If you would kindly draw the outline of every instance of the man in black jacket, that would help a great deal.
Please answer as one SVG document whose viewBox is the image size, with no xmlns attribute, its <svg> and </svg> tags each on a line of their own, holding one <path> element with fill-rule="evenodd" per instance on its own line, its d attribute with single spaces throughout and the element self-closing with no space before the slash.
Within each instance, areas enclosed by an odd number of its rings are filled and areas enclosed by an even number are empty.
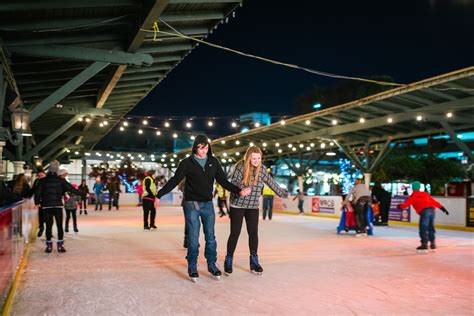
<svg viewBox="0 0 474 316">
<path fill-rule="evenodd" d="M 83 196 L 87 193 L 76 189 L 64 179 L 60 178 L 58 175 L 60 163 L 56 160 L 55 160 L 50 163 L 49 170 L 45 178 L 41 179 L 36 190 L 34 198 L 35 204 L 43 209 L 45 217 L 46 227 L 46 246 L 45 253 L 52 253 L 52 234 L 53 216 L 55 220 L 58 234 L 57 249 L 60 253 L 67 252 L 64 247 L 62 219 L 63 215 L 63 200 L 64 193 L 69 192 Z"/>
<path fill-rule="evenodd" d="M 229 191 L 244 196 L 250 194 L 250 188 L 246 188 L 242 189 L 229 182 L 217 158 L 213 156 L 210 144 L 206 135 L 198 135 L 195 139 L 192 150 L 192 155 L 182 160 L 179 165 L 174 175 L 157 194 L 158 199 L 172 190 L 185 177 L 183 208 L 185 212 L 185 219 L 189 229 L 189 237 L 187 257 L 188 265 L 188 275 L 194 283 L 199 276 L 197 269 L 198 245 L 200 229 L 200 220 L 202 221 L 205 238 L 205 255 L 207 262 L 208 270 L 214 278 L 219 279 L 221 272 L 216 264 L 217 256 L 216 248 L 217 248 L 214 231 L 215 221 L 215 215 L 213 203 L 213 186 L 215 180 Z"/>
</svg>

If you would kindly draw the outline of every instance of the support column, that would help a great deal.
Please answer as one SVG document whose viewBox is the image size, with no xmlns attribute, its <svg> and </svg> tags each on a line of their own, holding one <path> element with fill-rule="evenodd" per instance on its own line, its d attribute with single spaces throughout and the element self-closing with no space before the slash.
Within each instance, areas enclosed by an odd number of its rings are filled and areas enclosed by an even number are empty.
<svg viewBox="0 0 474 316">
<path fill-rule="evenodd" d="M 304 184 L 303 186 L 304 180 L 302 175 L 298 175 L 297 179 L 298 183 L 298 185 L 300 192 L 304 192 Z"/>
<path fill-rule="evenodd" d="M 24 173 L 24 168 L 25 162 L 23 161 L 13 161 L 14 169 L 14 176 L 15 176 L 21 173 Z"/>
<path fill-rule="evenodd" d="M 371 173 L 364 173 L 364 178 L 365 184 L 368 189 L 370 189 L 371 175 Z"/>
<path fill-rule="evenodd" d="M 83 179 L 87 179 L 87 160 L 88 159 L 84 158 L 82 160 L 82 169 L 81 176 L 82 176 L 81 180 Z"/>
<path fill-rule="evenodd" d="M 5 176 L 4 166 L 3 155 L 3 148 L 6 144 L 6 142 L 2 141 L 0 141 L 0 180 L 4 180 Z"/>
</svg>

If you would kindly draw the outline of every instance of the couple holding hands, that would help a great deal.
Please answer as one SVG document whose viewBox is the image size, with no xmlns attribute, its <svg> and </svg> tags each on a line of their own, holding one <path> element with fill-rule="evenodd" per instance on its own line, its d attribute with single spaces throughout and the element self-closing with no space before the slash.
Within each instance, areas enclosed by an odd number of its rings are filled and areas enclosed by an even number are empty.
<svg viewBox="0 0 474 316">
<path fill-rule="evenodd" d="M 232 274 L 233 256 L 245 217 L 249 237 L 250 259 L 250 270 L 255 273 L 262 274 L 263 270 L 259 263 L 258 256 L 258 231 L 259 203 L 264 184 L 267 184 L 279 197 L 288 197 L 288 192 L 277 184 L 267 172 L 262 163 L 262 150 L 256 146 L 249 146 L 243 159 L 237 163 L 229 182 L 217 158 L 213 156 L 211 146 L 208 139 L 205 135 L 198 135 L 194 142 L 191 155 L 181 161 L 174 175 L 156 195 L 157 199 L 168 193 L 185 177 L 184 196 L 183 205 L 186 223 L 189 231 L 188 250 L 186 258 L 188 262 L 188 274 L 192 281 L 196 282 L 199 276 L 197 269 L 197 261 L 199 249 L 199 239 L 200 227 L 202 222 L 205 239 L 205 254 L 208 270 L 214 278 L 219 279 L 222 273 L 216 264 L 217 258 L 217 248 L 214 230 L 215 224 L 215 215 L 213 203 L 213 186 L 215 181 L 231 193 L 230 200 L 230 219 L 231 229 L 227 244 L 227 253 L 224 263 L 224 270 L 227 275 Z"/>
</svg>

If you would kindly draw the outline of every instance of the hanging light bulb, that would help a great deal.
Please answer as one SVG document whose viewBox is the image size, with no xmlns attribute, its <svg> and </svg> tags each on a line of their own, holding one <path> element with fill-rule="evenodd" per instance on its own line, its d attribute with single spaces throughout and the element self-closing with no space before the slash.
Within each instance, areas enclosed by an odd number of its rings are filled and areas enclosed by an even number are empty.
<svg viewBox="0 0 474 316">
<path fill-rule="evenodd" d="M 124 131 L 125 130 L 123 126 L 121 126 L 120 129 L 120 131 Z"/>
<path fill-rule="evenodd" d="M 225 144 L 227 142 L 225 140 L 221 140 L 221 144 Z"/>
<path fill-rule="evenodd" d="M 85 120 L 85 122 L 90 123 L 91 121 L 92 120 L 88 117 L 86 117 Z"/>
<path fill-rule="evenodd" d="M 360 118 L 359 121 L 360 123 L 364 123 L 365 121 L 365 119 L 364 118 Z"/>
<path fill-rule="evenodd" d="M 311 123 L 311 121 L 310 120 L 306 120 L 305 123 L 306 125 L 310 125 Z"/>
<path fill-rule="evenodd" d="M 104 124 L 102 122 L 98 125 L 101 127 L 104 127 Z"/>
<path fill-rule="evenodd" d="M 275 146 L 278 147 L 281 145 L 277 142 L 276 144 L 275 142 Z"/>
<path fill-rule="evenodd" d="M 257 122 L 253 125 L 257 128 L 260 127 L 260 123 L 258 122 Z"/>
<path fill-rule="evenodd" d="M 189 122 L 186 122 L 186 126 L 187 128 L 191 128 L 192 126 L 191 122 L 187 121 Z"/>
<path fill-rule="evenodd" d="M 164 124 L 165 127 L 168 128 L 170 127 L 170 124 L 167 120 Z"/>
<path fill-rule="evenodd" d="M 156 135 L 159 136 L 161 135 L 161 131 L 156 131 Z"/>
<path fill-rule="evenodd" d="M 123 126 L 127 127 L 129 125 L 128 122 L 124 121 L 126 122 L 123 122 Z"/>
<path fill-rule="evenodd" d="M 138 132 L 139 134 L 143 134 L 143 130 L 141 129 L 139 129 Z"/>
<path fill-rule="evenodd" d="M 422 121 L 423 117 L 420 115 L 419 114 L 416 118 L 417 121 Z"/>
<path fill-rule="evenodd" d="M 338 123 L 339 122 L 335 119 L 333 120 L 332 121 L 332 125 L 337 125 Z"/>
<path fill-rule="evenodd" d="M 213 121 L 208 121 L 208 126 L 211 127 L 214 125 Z"/>
<path fill-rule="evenodd" d="M 193 135 L 192 134 L 190 138 L 192 139 L 190 140 L 195 140 L 195 136 Z"/>
<path fill-rule="evenodd" d="M 454 115 L 453 114 L 452 112 L 448 112 L 446 115 L 446 117 L 450 118 Z"/>
<path fill-rule="evenodd" d="M 280 123 L 281 125 L 285 125 L 286 123 L 286 121 L 285 120 L 281 120 Z"/>
<path fill-rule="evenodd" d="M 237 127 L 237 123 L 236 122 L 232 122 L 231 125 L 233 128 Z"/>
<path fill-rule="evenodd" d="M 148 121 L 146 119 L 142 121 L 143 125 L 148 125 Z"/>
<path fill-rule="evenodd" d="M 393 119 L 392 118 L 388 118 L 387 121 L 388 123 L 392 123 L 393 121 Z"/>
<path fill-rule="evenodd" d="M 282 148 L 278 149 L 278 153 L 282 153 L 282 149 L 280 149 Z"/>
<path fill-rule="evenodd" d="M 172 138 L 177 138 L 179 136 L 175 133 L 174 132 L 172 136 L 174 137 Z"/>
<path fill-rule="evenodd" d="M 235 142 L 236 145 L 239 145 L 240 143 L 239 139 L 238 141 L 237 139 Z"/>
<path fill-rule="evenodd" d="M 83 121 L 83 117 L 81 117 L 78 119 L 81 123 Z"/>
</svg>

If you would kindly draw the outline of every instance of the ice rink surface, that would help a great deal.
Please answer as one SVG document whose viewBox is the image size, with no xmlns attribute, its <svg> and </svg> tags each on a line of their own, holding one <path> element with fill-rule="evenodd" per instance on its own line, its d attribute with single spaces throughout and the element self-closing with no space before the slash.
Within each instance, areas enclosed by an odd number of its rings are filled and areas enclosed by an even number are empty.
<svg viewBox="0 0 474 316">
<path fill-rule="evenodd" d="M 199 265 L 200 280 L 195 285 L 187 278 L 186 251 L 182 246 L 184 222 L 182 209 L 178 207 L 161 207 L 157 214 L 157 231 L 143 231 L 142 210 L 137 207 L 115 211 L 89 212 L 89 216 L 79 215 L 79 234 L 69 233 L 65 236 L 67 253 L 58 254 L 55 246 L 52 254 L 44 254 L 44 237 L 34 242 L 12 306 L 12 315 L 271 315 L 474 315 L 474 233 L 443 230 L 437 231 L 438 249 L 435 253 L 417 254 L 415 249 L 419 244 L 417 228 L 404 226 L 376 227 L 374 237 L 355 238 L 353 234 L 336 235 L 338 220 L 305 216 L 275 214 L 272 221 L 259 221 L 259 256 L 264 272 L 261 276 L 249 273 L 248 240 L 244 224 L 234 260 L 234 273 L 229 277 L 222 275 L 220 282 L 210 278 L 201 246 Z M 216 220 L 216 233 L 219 265 L 222 269 L 229 229 L 229 219 L 225 217 Z"/>
</svg>

